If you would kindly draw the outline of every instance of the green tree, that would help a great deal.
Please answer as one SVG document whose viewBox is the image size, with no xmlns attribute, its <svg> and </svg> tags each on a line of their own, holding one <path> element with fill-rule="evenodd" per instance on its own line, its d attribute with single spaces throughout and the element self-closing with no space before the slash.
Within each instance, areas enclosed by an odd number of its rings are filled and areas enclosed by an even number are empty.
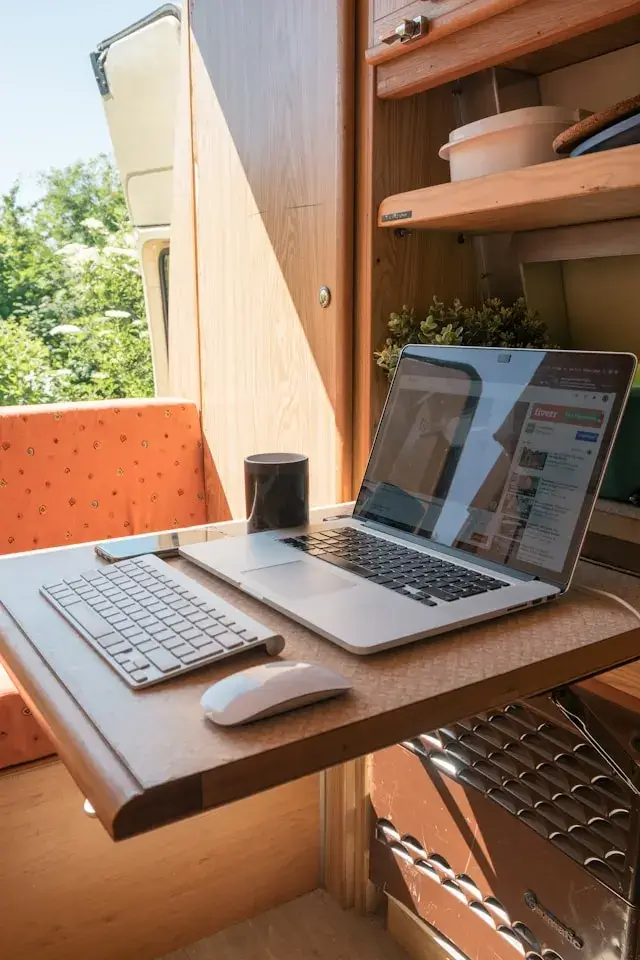
<svg viewBox="0 0 640 960">
<path fill-rule="evenodd" d="M 130 228 L 128 213 L 117 170 L 106 155 L 100 155 L 88 161 L 76 163 L 62 169 L 53 169 L 40 176 L 40 185 L 43 189 L 43 195 L 35 214 L 35 224 L 41 236 L 60 245 L 76 242 L 92 245 L 104 245 L 108 236 Z M 101 236 L 91 229 L 90 223 L 97 220 L 103 225 L 105 233 Z"/>
<path fill-rule="evenodd" d="M 49 364 L 49 351 L 40 339 L 13 321 L 1 320 L 0 325 L 0 397 L 3 405 L 17 404 L 40 403 L 51 399 L 56 392 L 53 382 L 55 378 Z"/>
<path fill-rule="evenodd" d="M 42 175 L 43 197 L 28 207 L 20 203 L 18 185 L 0 199 L 0 340 L 4 357 L 0 359 L 0 404 L 153 395 L 153 374 L 140 270 L 131 227 L 116 170 L 104 156 Z"/>
</svg>

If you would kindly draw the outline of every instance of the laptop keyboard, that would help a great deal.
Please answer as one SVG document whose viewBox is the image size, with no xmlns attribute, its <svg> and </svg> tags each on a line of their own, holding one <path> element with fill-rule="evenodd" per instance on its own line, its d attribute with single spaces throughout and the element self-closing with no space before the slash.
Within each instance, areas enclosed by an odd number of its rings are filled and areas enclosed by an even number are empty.
<svg viewBox="0 0 640 960">
<path fill-rule="evenodd" d="M 436 600 L 450 602 L 510 586 L 507 582 L 484 574 L 479 570 L 468 569 L 398 544 L 348 527 L 344 527 L 286 539 L 283 542 L 355 575 L 403 594 L 428 606 L 437 606 Z"/>
<path fill-rule="evenodd" d="M 119 675 L 132 688 L 143 688 L 256 647 L 266 646 L 270 654 L 280 653 L 284 646 L 283 638 L 152 554 L 87 571 L 41 588 L 41 593 Z"/>
</svg>

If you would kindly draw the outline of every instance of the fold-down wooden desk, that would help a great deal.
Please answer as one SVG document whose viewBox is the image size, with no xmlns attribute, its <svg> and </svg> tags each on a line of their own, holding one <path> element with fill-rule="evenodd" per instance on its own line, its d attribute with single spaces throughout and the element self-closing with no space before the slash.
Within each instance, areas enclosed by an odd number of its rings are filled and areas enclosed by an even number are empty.
<svg viewBox="0 0 640 960">
<path fill-rule="evenodd" d="M 204 721 L 199 703 L 203 691 L 216 679 L 262 660 L 262 653 L 247 655 L 144 691 L 132 692 L 37 592 L 40 584 L 101 564 L 90 545 L 4 558 L 0 567 L 0 653 L 22 693 L 112 837 L 122 839 L 203 810 L 225 804 L 374 751 L 459 718 L 508 703 L 636 659 L 640 654 L 640 625 L 632 613 L 614 601 L 574 589 L 566 598 L 539 608 L 370 657 L 353 656 L 185 562 L 174 561 L 182 570 L 286 636 L 285 657 L 319 662 L 349 677 L 354 688 L 352 695 L 239 729 L 217 728 Z M 640 580 L 586 563 L 580 564 L 575 582 L 609 591 L 640 608 Z M 223 524 L 225 534 L 242 532 L 243 524 Z M 315 512 L 314 521 L 341 510 L 335 507 Z"/>
</svg>

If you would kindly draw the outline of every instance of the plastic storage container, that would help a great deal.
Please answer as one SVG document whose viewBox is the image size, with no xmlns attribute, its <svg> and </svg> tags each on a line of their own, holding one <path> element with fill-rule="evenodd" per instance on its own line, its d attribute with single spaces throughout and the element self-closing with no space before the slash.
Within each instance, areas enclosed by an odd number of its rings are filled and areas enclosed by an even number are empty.
<svg viewBox="0 0 640 960">
<path fill-rule="evenodd" d="M 451 181 L 464 180 L 559 159 L 552 147 L 555 137 L 584 116 L 584 111 L 554 106 L 538 106 L 524 108 L 484 118 L 451 131 L 449 142 L 440 148 L 439 157 L 449 160 Z"/>
</svg>

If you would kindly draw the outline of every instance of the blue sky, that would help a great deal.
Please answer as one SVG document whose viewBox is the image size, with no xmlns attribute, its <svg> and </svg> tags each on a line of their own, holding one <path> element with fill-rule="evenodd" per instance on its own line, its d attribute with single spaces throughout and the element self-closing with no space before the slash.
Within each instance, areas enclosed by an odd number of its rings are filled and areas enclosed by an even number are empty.
<svg viewBox="0 0 640 960">
<path fill-rule="evenodd" d="M 30 199 L 37 195 L 37 173 L 52 167 L 63 166 L 111 149 L 100 98 L 89 61 L 89 54 L 100 41 L 155 9 L 162 0 L 14 0 L 3 2 L 0 44 L 0 129 L 2 136 L 0 155 L 0 193 L 5 192 L 18 177 L 24 182 L 23 198 Z"/>
</svg>

